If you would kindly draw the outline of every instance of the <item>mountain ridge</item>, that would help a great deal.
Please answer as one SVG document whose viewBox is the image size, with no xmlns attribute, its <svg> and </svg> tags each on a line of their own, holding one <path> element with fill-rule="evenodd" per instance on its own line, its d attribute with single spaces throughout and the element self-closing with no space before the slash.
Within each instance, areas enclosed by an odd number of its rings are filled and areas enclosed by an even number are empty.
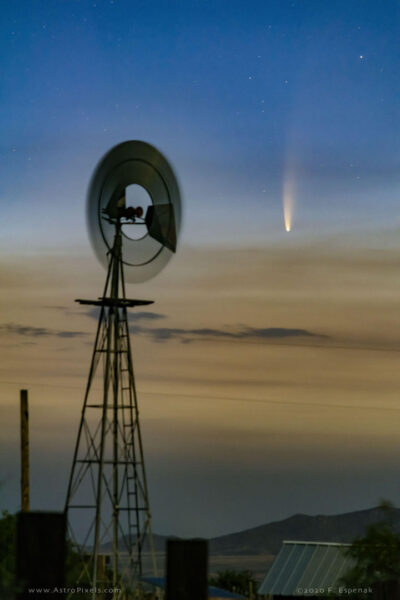
<svg viewBox="0 0 400 600">
<path fill-rule="evenodd" d="M 299 513 L 282 520 L 276 521 L 234 533 L 216 537 L 210 540 L 210 554 L 277 554 L 284 540 L 311 541 L 349 543 L 356 537 L 362 535 L 367 526 L 385 519 L 385 512 L 379 507 L 372 508 L 334 515 L 319 514 L 314 516 Z M 392 512 L 396 531 L 400 531 L 400 509 L 394 508 Z"/>
<path fill-rule="evenodd" d="M 362 535 L 366 527 L 385 519 L 385 511 L 380 507 L 371 507 L 373 508 L 331 515 L 309 515 L 302 513 L 298 513 L 287 518 L 231 533 L 209 539 L 209 553 L 213 556 L 223 555 L 227 556 L 244 555 L 276 555 L 284 540 L 350 543 L 358 536 Z M 168 536 L 153 534 L 154 544 L 156 552 L 164 552 L 166 540 L 170 537 L 179 539 L 179 536 Z M 400 508 L 393 508 L 392 515 L 395 529 L 400 532 Z M 111 542 L 102 546 L 103 551 L 111 550 Z M 144 549 L 149 550 L 148 543 Z"/>
</svg>

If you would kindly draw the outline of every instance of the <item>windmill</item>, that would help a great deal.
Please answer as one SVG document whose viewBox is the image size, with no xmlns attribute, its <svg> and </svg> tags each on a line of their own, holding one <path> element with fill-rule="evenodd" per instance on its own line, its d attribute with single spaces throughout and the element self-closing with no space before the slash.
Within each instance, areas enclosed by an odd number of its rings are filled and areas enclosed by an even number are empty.
<svg viewBox="0 0 400 600">
<path fill-rule="evenodd" d="M 108 271 L 102 296 L 94 300 L 76 300 L 82 305 L 90 306 L 92 311 L 99 311 L 98 324 L 68 487 L 65 509 L 67 514 L 70 538 L 80 557 L 75 584 L 92 588 L 92 600 L 104 597 L 97 590 L 113 587 L 112 599 L 126 599 L 140 588 L 145 540 L 152 549 L 151 520 L 137 397 L 131 350 L 128 309 L 152 304 L 152 301 L 126 298 L 126 281 L 141 283 L 157 274 L 167 263 L 176 249 L 181 217 L 180 193 L 174 173 L 164 156 L 154 146 L 138 141 L 127 141 L 114 147 L 101 159 L 92 176 L 87 195 L 87 222 L 90 240 L 97 256 Z M 103 544 L 109 548 L 109 563 L 105 563 Z M 95 379 L 101 382 L 96 388 Z M 137 194 L 130 197 L 131 190 Z"/>
</svg>

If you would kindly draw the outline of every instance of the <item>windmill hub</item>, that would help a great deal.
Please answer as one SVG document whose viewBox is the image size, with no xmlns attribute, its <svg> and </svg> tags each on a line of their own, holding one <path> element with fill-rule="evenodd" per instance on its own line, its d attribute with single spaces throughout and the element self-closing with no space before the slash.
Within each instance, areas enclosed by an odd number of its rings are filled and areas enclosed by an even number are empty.
<svg viewBox="0 0 400 600">
<path fill-rule="evenodd" d="M 137 223 L 137 219 L 141 219 L 144 213 L 143 208 L 140 206 L 135 207 L 131 206 L 126 207 L 124 203 L 124 205 L 118 205 L 115 209 L 111 210 L 107 209 L 103 209 L 103 213 L 107 216 L 103 217 L 108 221 L 116 224 L 123 221 L 123 224 L 133 224 Z M 138 223 L 141 224 L 145 224 L 143 220 Z"/>
</svg>

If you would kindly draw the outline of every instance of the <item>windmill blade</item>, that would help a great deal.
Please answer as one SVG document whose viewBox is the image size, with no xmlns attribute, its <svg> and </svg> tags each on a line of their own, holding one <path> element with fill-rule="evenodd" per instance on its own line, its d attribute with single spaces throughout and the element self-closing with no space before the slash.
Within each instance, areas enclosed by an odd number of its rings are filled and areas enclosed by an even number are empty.
<svg viewBox="0 0 400 600">
<path fill-rule="evenodd" d="M 149 235 L 175 253 L 176 251 L 177 239 L 174 212 L 173 206 L 170 204 L 158 204 L 156 205 L 150 205 L 147 210 L 145 220 Z"/>
<path fill-rule="evenodd" d="M 121 219 L 122 233 L 122 262 L 125 268 L 125 280 L 132 283 L 147 281 L 161 271 L 176 251 L 179 240 L 182 207 L 178 182 L 171 166 L 163 154 L 156 147 L 138 140 L 123 142 L 114 147 L 103 156 L 95 169 L 88 187 L 87 200 L 87 221 L 89 236 L 95 252 L 101 263 L 107 268 L 114 241 L 116 220 Z M 153 206 L 146 219 L 141 219 L 139 212 L 143 208 L 145 213 L 148 203 L 142 206 L 140 199 L 134 207 L 128 206 L 130 197 L 128 188 L 133 185 L 138 186 L 146 191 Z"/>
</svg>

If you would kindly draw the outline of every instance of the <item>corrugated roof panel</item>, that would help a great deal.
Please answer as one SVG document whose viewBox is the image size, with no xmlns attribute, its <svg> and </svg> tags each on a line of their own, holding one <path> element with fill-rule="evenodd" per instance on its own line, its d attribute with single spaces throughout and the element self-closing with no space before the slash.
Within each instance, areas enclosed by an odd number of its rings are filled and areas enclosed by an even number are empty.
<svg viewBox="0 0 400 600">
<path fill-rule="evenodd" d="M 281 550 L 277 556 L 271 568 L 259 589 L 259 594 L 266 594 L 302 596 L 313 595 L 311 590 L 308 594 L 306 590 L 323 589 L 327 591 L 330 587 L 338 586 L 343 575 L 351 566 L 352 561 L 345 557 L 343 553 L 343 545 L 335 544 L 311 542 L 285 542 Z"/>
<path fill-rule="evenodd" d="M 279 580 L 277 582 L 276 586 L 274 586 L 274 594 L 284 595 L 284 590 L 287 584 L 288 579 L 290 578 L 296 568 L 297 563 L 298 564 L 301 552 L 298 550 L 301 550 L 293 545 L 291 552 L 285 565 L 280 574 Z"/>
<path fill-rule="evenodd" d="M 282 595 L 289 595 L 290 591 L 299 587 L 299 583 L 302 576 L 307 565 L 310 561 L 312 557 L 316 550 L 315 546 L 305 544 L 301 546 L 296 546 L 296 553 L 298 558 L 297 563 L 294 568 L 292 574 L 287 578 L 286 582 L 283 587 Z"/>
<path fill-rule="evenodd" d="M 266 576 L 266 577 L 261 586 L 258 593 L 265 594 L 280 593 L 276 591 L 264 591 L 264 587 L 269 590 L 275 589 L 275 585 L 279 580 L 281 574 L 293 549 L 291 546 L 284 544 L 274 561 Z"/>
<path fill-rule="evenodd" d="M 308 564 L 305 568 L 302 576 L 298 583 L 298 588 L 305 589 L 314 587 L 314 581 L 316 580 L 316 576 L 322 560 L 328 549 L 327 545 L 322 547 L 315 545 L 315 551 Z"/>
<path fill-rule="evenodd" d="M 333 553 L 331 556 L 329 564 L 325 567 L 325 575 L 322 579 L 320 585 L 323 587 L 328 587 L 332 585 L 332 582 L 337 582 L 339 578 L 339 573 L 341 569 L 346 561 L 346 559 L 341 549 L 332 548 Z"/>
<path fill-rule="evenodd" d="M 331 585 L 332 581 L 336 581 L 335 572 L 331 568 L 333 563 L 337 562 L 338 556 L 338 547 L 331 547 L 327 546 L 324 550 L 319 546 L 317 551 L 320 555 L 320 561 L 312 579 L 311 584 L 312 587 L 323 588 L 325 579 L 327 586 Z M 333 577 L 333 579 L 327 580 L 327 575 L 330 570 Z"/>
</svg>

